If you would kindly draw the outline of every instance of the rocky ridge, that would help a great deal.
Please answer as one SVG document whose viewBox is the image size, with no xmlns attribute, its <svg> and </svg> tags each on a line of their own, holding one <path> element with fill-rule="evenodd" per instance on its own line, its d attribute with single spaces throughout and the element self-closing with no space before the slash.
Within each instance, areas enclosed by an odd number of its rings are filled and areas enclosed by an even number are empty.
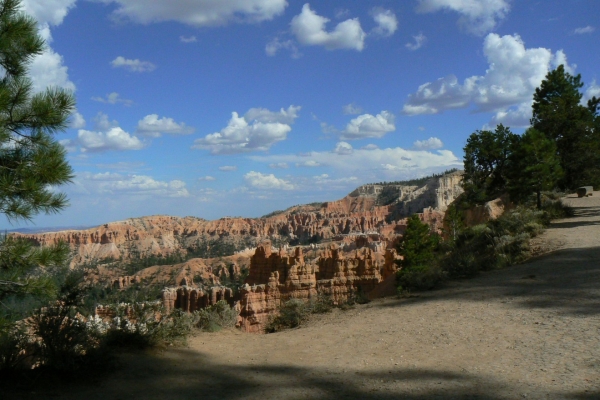
<svg viewBox="0 0 600 400">
<path fill-rule="evenodd" d="M 265 218 L 223 218 L 212 221 L 192 217 L 152 216 L 109 223 L 88 230 L 72 230 L 35 234 L 13 234 L 28 239 L 37 245 L 45 246 L 64 241 L 70 245 L 72 252 L 71 267 L 117 260 L 123 261 L 144 259 L 150 257 L 167 257 L 174 256 L 184 259 L 202 256 L 202 251 L 220 251 L 227 253 L 258 245 L 262 240 L 269 239 L 277 243 L 302 243 L 339 241 L 349 236 L 364 235 L 379 235 L 381 240 L 390 240 L 403 231 L 405 224 L 404 218 L 413 213 L 423 211 L 423 219 L 441 228 L 443 214 L 449 203 L 463 192 L 460 186 L 461 172 L 455 172 L 439 177 L 430 178 L 423 186 L 394 185 L 394 198 L 391 204 L 378 205 L 378 196 L 388 185 L 363 185 L 342 199 L 315 206 L 303 206 L 293 207 L 282 213 Z"/>
</svg>

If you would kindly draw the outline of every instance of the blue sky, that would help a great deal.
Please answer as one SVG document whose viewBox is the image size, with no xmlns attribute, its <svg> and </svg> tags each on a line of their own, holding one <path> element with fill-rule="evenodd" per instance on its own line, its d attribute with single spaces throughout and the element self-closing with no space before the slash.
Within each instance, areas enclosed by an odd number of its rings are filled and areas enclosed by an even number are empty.
<svg viewBox="0 0 600 400">
<path fill-rule="evenodd" d="M 161 214 L 215 219 L 225 216 L 255 217 L 297 204 L 338 199 L 360 184 L 409 178 L 461 166 L 464 141 L 473 131 L 503 123 L 519 133 L 529 124 L 532 93 L 550 69 L 565 63 L 571 72 L 583 74 L 585 96 L 600 95 L 600 3 L 596 0 L 545 1 L 509 0 L 304 1 L 286 0 L 24 0 L 23 7 L 37 19 L 49 48 L 31 64 L 30 74 L 38 91 L 51 84 L 75 91 L 78 106 L 69 130 L 57 137 L 66 148 L 76 176 L 72 184 L 57 189 L 67 192 L 72 204 L 59 215 L 35 217 L 36 226 L 93 225 L 133 217 Z M 2 229 L 18 227 L 2 220 Z"/>
</svg>

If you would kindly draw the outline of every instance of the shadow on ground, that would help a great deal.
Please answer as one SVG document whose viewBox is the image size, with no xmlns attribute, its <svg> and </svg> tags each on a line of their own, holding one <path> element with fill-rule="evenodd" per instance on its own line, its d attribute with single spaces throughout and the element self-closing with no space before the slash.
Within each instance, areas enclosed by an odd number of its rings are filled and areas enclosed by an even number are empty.
<svg viewBox="0 0 600 400">
<path fill-rule="evenodd" d="M 573 248 L 558 250 L 530 260 L 526 263 L 499 270 L 483 272 L 474 279 L 451 281 L 442 289 L 430 292 L 420 293 L 418 297 L 391 302 L 379 303 L 380 307 L 392 307 L 414 302 L 440 301 L 461 299 L 467 301 L 502 301 L 516 307 L 528 309 L 534 308 L 543 309 L 551 308 L 574 316 L 591 316 L 600 314 L 600 236 L 597 239 L 591 236 L 586 239 L 597 240 L 598 246 L 592 247 Z M 553 221 L 549 229 L 565 229 L 582 228 L 600 225 L 600 206 L 573 206 L 574 217 Z M 597 235 L 598 228 L 587 231 L 591 235 Z"/>
<path fill-rule="evenodd" d="M 552 308 L 571 315 L 600 315 L 600 247 L 558 250 L 540 257 L 523 264 L 493 271 L 483 272 L 474 279 L 451 281 L 442 289 L 423 293 L 405 300 L 401 299 L 395 302 L 386 302 L 372 305 L 383 307 L 394 307 L 409 303 L 452 300 L 460 299 L 466 301 L 505 301 L 516 307 L 527 308 Z"/>
<path fill-rule="evenodd" d="M 201 353 L 187 349 L 173 349 L 164 354 L 121 354 L 122 365 L 109 376 L 99 380 L 91 376 L 89 381 L 74 383 L 64 379 L 58 382 L 29 382 L 26 388 L 0 390 L 3 399 L 45 399 L 49 398 L 94 400 L 99 399 L 273 399 L 378 399 L 480 399 L 489 400 L 504 399 L 513 392 L 515 397 L 527 397 L 527 393 L 512 390 L 491 377 L 472 374 L 398 367 L 390 370 L 360 371 L 294 367 L 287 365 L 262 365 L 246 366 L 218 364 Z M 549 394 L 549 398 L 584 399 L 598 398 L 600 393 L 572 393 Z M 418 385 L 408 385 L 417 381 Z"/>
</svg>

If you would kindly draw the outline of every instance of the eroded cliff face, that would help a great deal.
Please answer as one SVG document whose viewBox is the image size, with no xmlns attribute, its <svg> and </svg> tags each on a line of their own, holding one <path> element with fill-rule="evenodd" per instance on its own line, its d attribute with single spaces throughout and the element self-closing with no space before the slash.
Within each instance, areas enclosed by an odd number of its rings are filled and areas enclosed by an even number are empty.
<svg viewBox="0 0 600 400">
<path fill-rule="evenodd" d="M 421 213 L 423 220 L 440 228 L 444 210 L 462 191 L 460 185 L 461 173 L 452 173 L 439 178 L 432 178 L 424 186 L 395 186 L 389 191 L 387 205 L 378 205 L 383 185 L 366 185 L 360 187 L 341 200 L 323 203 L 317 206 L 299 206 L 267 218 L 224 218 L 212 221 L 191 217 L 150 216 L 109 223 L 92 229 L 55 232 L 38 234 L 14 234 L 28 239 L 41 247 L 64 241 L 70 245 L 72 252 L 71 267 L 109 260 L 136 260 L 152 257 L 166 257 L 173 256 L 188 258 L 195 255 L 199 248 L 215 248 L 226 243 L 228 251 L 252 248 L 265 239 L 287 242 L 291 240 L 310 241 L 336 241 L 348 236 L 364 234 L 380 235 L 382 239 L 391 240 L 405 229 L 405 218 L 413 213 Z"/>
<path fill-rule="evenodd" d="M 280 307 L 291 298 L 309 301 L 316 298 L 319 294 L 329 296 L 336 305 L 345 302 L 351 297 L 360 293 L 367 296 L 374 294 L 378 296 L 388 294 L 375 290 L 387 279 L 392 278 L 396 268 L 397 257 L 394 250 L 387 250 L 382 253 L 376 252 L 367 247 L 357 249 L 345 255 L 336 244 L 329 245 L 316 260 L 309 262 L 305 258 L 301 248 L 295 248 L 289 253 L 285 250 L 273 251 L 269 242 L 259 246 L 251 260 L 249 275 L 239 294 L 240 326 L 245 332 L 262 333 L 271 316 L 276 315 Z"/>
</svg>

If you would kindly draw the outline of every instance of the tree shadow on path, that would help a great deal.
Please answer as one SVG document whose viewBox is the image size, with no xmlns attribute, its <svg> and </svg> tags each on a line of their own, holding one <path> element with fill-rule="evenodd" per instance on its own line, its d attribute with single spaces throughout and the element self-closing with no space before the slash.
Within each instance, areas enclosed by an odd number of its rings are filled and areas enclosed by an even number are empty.
<svg viewBox="0 0 600 400">
<path fill-rule="evenodd" d="M 59 383 L 40 387 L 31 386 L 17 390 L 8 390 L 3 393 L 2 399 L 45 399 L 49 398 L 94 400 L 99 399 L 267 399 L 374 399 L 390 400 L 395 399 L 421 400 L 428 399 L 477 399 L 488 400 L 505 399 L 507 393 L 514 393 L 516 398 L 526 394 L 498 382 L 492 377 L 472 374 L 401 367 L 375 370 L 332 370 L 328 368 L 310 368 L 285 365 L 245 365 L 221 364 L 199 352 L 188 349 L 172 349 L 162 354 L 125 354 L 121 356 L 122 366 L 110 376 L 100 382 Z M 587 393 L 571 395 L 558 392 L 552 398 L 588 399 Z M 503 393 L 502 397 L 494 393 Z"/>
</svg>

